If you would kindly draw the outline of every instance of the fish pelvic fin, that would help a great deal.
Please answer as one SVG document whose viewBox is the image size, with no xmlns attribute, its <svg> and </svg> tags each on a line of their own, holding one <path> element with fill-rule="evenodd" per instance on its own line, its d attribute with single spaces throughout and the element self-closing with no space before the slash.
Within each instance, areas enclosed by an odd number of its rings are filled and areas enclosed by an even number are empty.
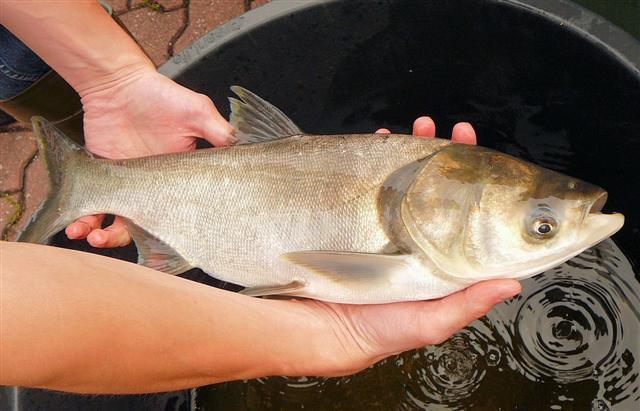
<svg viewBox="0 0 640 411">
<path fill-rule="evenodd" d="M 49 190 L 46 197 L 38 207 L 23 230 L 17 235 L 17 241 L 47 244 L 52 236 L 79 217 L 74 210 L 70 210 L 67 205 L 72 189 L 69 176 L 75 173 L 80 163 L 92 160 L 93 155 L 67 137 L 51 123 L 42 117 L 36 116 L 31 119 L 32 126 L 36 136 L 38 147 L 38 155 L 43 158 L 49 180 Z"/>
<path fill-rule="evenodd" d="M 238 140 L 238 144 L 247 144 L 263 142 L 274 140 L 294 135 L 299 135 L 303 133 L 294 122 L 290 119 L 279 109 L 270 103 L 246 89 L 239 86 L 232 86 L 231 89 L 239 98 L 229 98 L 231 111 L 230 122 L 235 129 Z"/>
<path fill-rule="evenodd" d="M 391 285 L 398 282 L 403 282 L 408 278 L 407 274 L 415 270 L 411 255 L 391 255 L 325 251 L 303 251 L 283 254 L 282 259 L 299 266 L 315 274 L 328 279 L 340 285 L 352 288 L 367 287 L 385 284 Z"/>
<path fill-rule="evenodd" d="M 174 275 L 180 274 L 194 267 L 189 263 L 176 251 L 169 245 L 157 237 L 137 225 L 130 220 L 120 217 L 124 220 L 125 225 L 135 244 L 138 251 L 138 264 L 169 274 Z"/>
</svg>

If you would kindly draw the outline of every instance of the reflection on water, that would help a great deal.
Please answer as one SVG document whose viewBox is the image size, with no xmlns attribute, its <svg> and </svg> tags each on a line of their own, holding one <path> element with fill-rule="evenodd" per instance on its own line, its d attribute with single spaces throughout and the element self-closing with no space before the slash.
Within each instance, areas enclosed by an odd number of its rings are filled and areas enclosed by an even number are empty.
<svg viewBox="0 0 640 411">
<path fill-rule="evenodd" d="M 403 367 L 401 371 L 406 380 L 406 397 L 402 408 L 406 409 L 421 408 L 426 408 L 431 404 L 441 404 L 443 409 L 464 409 L 468 405 L 466 400 L 477 391 L 486 376 L 488 367 L 494 367 L 500 363 L 502 355 L 500 350 L 490 338 L 490 331 L 480 322 L 477 327 L 464 329 L 444 343 L 438 346 L 428 346 L 423 349 L 398 357 L 399 362 L 407 362 L 407 366 Z"/>
<path fill-rule="evenodd" d="M 640 407 L 640 367 L 637 355 L 640 350 L 640 286 L 627 259 L 610 239 L 560 266 L 523 282 L 523 292 L 517 297 L 498 306 L 485 317 L 461 331 L 442 344 L 408 352 L 386 360 L 354 376 L 339 378 L 285 378 L 277 377 L 222 384 L 199 390 L 198 407 L 205 410 L 310 409 L 414 410 L 530 409 L 631 410 Z"/>
<path fill-rule="evenodd" d="M 634 408 L 631 404 L 640 404 L 640 383 L 637 376 L 640 371 L 637 356 L 640 346 L 638 339 L 640 332 L 640 286 L 634 278 L 632 269 L 625 257 L 610 239 L 559 267 L 527 281 L 523 293 L 509 304 L 503 304 L 489 314 L 488 319 L 495 327 L 509 361 L 509 366 L 533 382 L 566 385 L 590 381 L 595 383 L 593 393 L 595 409 L 605 409 L 613 405 L 621 409 Z"/>
</svg>

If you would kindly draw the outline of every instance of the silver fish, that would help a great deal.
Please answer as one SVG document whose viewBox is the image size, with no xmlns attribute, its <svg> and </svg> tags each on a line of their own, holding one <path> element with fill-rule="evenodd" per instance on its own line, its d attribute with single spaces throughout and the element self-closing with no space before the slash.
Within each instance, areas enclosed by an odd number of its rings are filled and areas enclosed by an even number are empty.
<svg viewBox="0 0 640 411">
<path fill-rule="evenodd" d="M 601 214 L 607 195 L 603 189 L 486 148 L 453 143 L 447 140 L 415 138 L 403 135 L 306 135 L 276 107 L 244 89 L 233 87 L 240 100 L 231 99 L 232 121 L 241 145 L 125 160 L 100 160 L 72 142 L 46 120 L 37 117 L 32 121 L 49 173 L 52 190 L 19 238 L 23 241 L 45 243 L 54 234 L 80 216 L 101 213 L 124 216 L 139 253 L 139 263 L 173 275 L 197 266 L 214 277 L 248 287 L 242 292 L 254 296 L 279 294 L 353 304 L 380 303 L 438 298 L 489 278 L 523 278 L 538 274 L 569 259 L 620 230 L 625 220 L 621 214 Z"/>
</svg>

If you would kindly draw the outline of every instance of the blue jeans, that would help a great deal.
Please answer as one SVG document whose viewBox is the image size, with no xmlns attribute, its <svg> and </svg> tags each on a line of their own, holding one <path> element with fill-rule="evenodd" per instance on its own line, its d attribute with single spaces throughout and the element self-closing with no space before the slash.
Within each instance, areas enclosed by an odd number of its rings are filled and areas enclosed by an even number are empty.
<svg viewBox="0 0 640 411">
<path fill-rule="evenodd" d="M 49 66 L 43 61 L 24 44 L 3 26 L 0 24 L 0 99 L 8 99 L 20 93 L 40 78 L 50 70 Z"/>
</svg>

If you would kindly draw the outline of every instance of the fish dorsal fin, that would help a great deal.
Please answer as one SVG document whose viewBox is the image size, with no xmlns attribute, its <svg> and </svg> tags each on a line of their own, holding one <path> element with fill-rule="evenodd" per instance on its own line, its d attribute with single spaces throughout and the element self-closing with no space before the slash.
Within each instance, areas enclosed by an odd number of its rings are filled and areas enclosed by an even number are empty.
<svg viewBox="0 0 640 411">
<path fill-rule="evenodd" d="M 276 107 L 248 90 L 239 86 L 232 86 L 231 89 L 239 98 L 239 100 L 233 97 L 229 98 L 231 111 L 230 122 L 235 129 L 238 140 L 238 144 L 246 144 L 264 142 L 289 136 L 302 134 L 302 132 L 295 123 Z"/>
<path fill-rule="evenodd" d="M 414 268 L 411 257 L 407 255 L 392 255 L 323 251 L 305 251 L 303 252 L 293 252 L 282 255 L 283 259 L 289 262 L 302 267 L 307 270 L 345 286 L 370 286 L 374 283 L 395 283 Z"/>
<path fill-rule="evenodd" d="M 151 234 L 127 219 L 124 219 L 126 227 L 136 245 L 138 252 L 138 264 L 169 274 L 174 275 L 180 274 L 192 268 L 190 264 L 172 248 L 161 240 Z"/>
</svg>

